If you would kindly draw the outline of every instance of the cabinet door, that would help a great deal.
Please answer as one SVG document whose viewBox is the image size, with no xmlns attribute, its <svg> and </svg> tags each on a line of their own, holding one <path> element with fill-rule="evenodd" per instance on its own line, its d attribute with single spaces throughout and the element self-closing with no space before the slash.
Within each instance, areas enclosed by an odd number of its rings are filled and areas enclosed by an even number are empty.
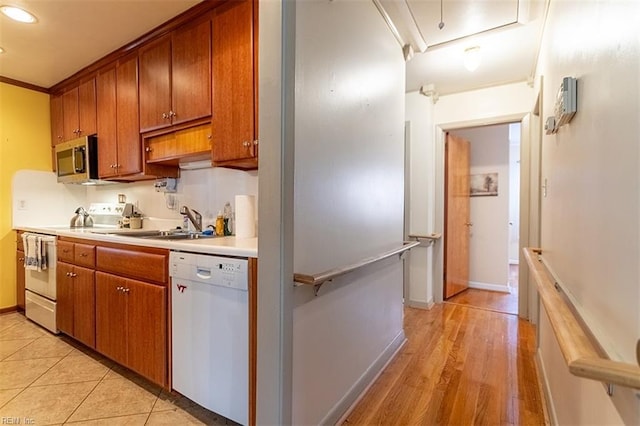
<svg viewBox="0 0 640 426">
<path fill-rule="evenodd" d="M 117 93 L 117 169 L 119 175 L 124 175 L 142 172 L 142 149 L 139 130 L 138 89 L 138 57 L 133 57 L 119 63 L 116 71 Z"/>
<path fill-rule="evenodd" d="M 121 290 L 125 287 L 125 279 L 112 275 L 100 272 L 96 272 L 95 282 L 96 286 L 96 349 L 100 352 L 112 359 L 125 365 L 127 364 L 127 300 L 126 293 Z"/>
<path fill-rule="evenodd" d="M 170 125 L 171 97 L 170 75 L 171 71 L 171 38 L 169 34 L 149 46 L 140 49 L 139 59 L 140 73 L 139 77 L 140 109 L 140 133 Z"/>
<path fill-rule="evenodd" d="M 80 341 L 90 347 L 95 348 L 96 325 L 95 318 L 95 284 L 94 271 L 83 267 L 75 266 L 74 269 L 75 276 L 73 278 L 73 297 L 74 313 L 73 320 L 74 332 L 73 336 Z"/>
<path fill-rule="evenodd" d="M 172 47 L 171 79 L 172 91 L 172 123 L 176 124 L 212 115 L 211 114 L 211 23 L 209 19 L 173 32 Z"/>
<path fill-rule="evenodd" d="M 18 308 L 24 311 L 25 307 L 25 282 L 24 255 L 24 251 L 16 250 L 16 284 L 17 304 Z"/>
<path fill-rule="evenodd" d="M 96 118 L 96 93 L 95 78 L 79 85 L 78 90 L 78 131 L 77 136 L 85 136 L 95 134 L 97 131 Z"/>
<path fill-rule="evenodd" d="M 64 132 L 63 109 L 63 99 L 62 95 L 56 96 L 52 95 L 50 99 L 51 127 L 51 145 L 54 146 L 64 141 Z"/>
<path fill-rule="evenodd" d="M 79 118 L 78 101 L 79 93 L 77 87 L 67 91 L 62 95 L 63 111 L 63 136 L 64 142 L 78 137 L 79 125 Z"/>
<path fill-rule="evenodd" d="M 126 280 L 128 304 L 128 365 L 137 372 L 158 384 L 165 384 L 167 373 L 166 311 L 166 287 L 133 280 Z"/>
<path fill-rule="evenodd" d="M 214 163 L 250 158 L 254 157 L 254 45 L 253 22 L 253 2 L 249 0 L 225 3 L 213 11 L 213 117 L 212 121 L 213 149 L 212 156 Z"/>
<path fill-rule="evenodd" d="M 97 93 L 97 122 L 98 144 L 98 173 L 100 178 L 106 178 L 116 176 L 117 152 L 117 127 L 116 104 L 116 72 L 115 67 L 99 74 L 96 79 Z"/>
<path fill-rule="evenodd" d="M 56 286 L 57 296 L 56 311 L 57 326 L 60 331 L 72 336 L 74 335 L 74 300 L 73 295 L 74 293 L 73 266 L 63 262 L 58 262 L 56 269 Z"/>
</svg>

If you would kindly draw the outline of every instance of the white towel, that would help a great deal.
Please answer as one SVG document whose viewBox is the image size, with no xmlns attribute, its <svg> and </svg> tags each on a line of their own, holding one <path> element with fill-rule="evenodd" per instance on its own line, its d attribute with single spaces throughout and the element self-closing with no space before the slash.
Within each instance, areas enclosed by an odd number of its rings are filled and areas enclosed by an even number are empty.
<svg viewBox="0 0 640 426">
<path fill-rule="evenodd" d="M 30 234 L 26 233 L 22 236 L 25 253 L 25 258 L 24 265 L 25 269 L 30 270 L 42 271 L 47 269 L 47 258 L 46 243 L 44 243 L 42 237 L 36 234 Z"/>
</svg>

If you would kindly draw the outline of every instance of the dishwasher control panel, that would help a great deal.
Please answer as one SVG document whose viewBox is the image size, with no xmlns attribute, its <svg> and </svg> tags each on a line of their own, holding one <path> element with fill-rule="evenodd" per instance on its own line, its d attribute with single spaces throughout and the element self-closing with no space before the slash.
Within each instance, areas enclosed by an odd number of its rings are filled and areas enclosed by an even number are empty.
<svg viewBox="0 0 640 426">
<path fill-rule="evenodd" d="M 242 290 L 247 290 L 248 286 L 248 260 L 217 256 L 200 254 L 177 252 L 170 252 L 170 274 L 174 281 L 187 280 L 201 283 L 226 287 Z"/>
</svg>

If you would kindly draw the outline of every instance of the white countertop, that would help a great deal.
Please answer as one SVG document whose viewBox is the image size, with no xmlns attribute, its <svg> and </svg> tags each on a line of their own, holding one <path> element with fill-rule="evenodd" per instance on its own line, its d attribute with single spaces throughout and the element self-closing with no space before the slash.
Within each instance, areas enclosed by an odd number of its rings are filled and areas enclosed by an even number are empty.
<svg viewBox="0 0 640 426">
<path fill-rule="evenodd" d="M 103 233 L 108 231 L 104 228 L 72 228 L 61 226 L 49 226 L 45 227 L 17 227 L 16 230 L 90 240 L 125 244 L 139 246 L 162 248 L 171 250 L 207 254 L 257 258 L 257 238 L 237 238 L 233 236 L 208 238 L 188 240 L 165 240 L 135 237 L 123 235 L 112 235 Z M 147 229 L 133 229 L 131 233 L 138 231 L 150 231 Z M 124 229 L 114 229 L 113 230 L 121 233 Z"/>
</svg>

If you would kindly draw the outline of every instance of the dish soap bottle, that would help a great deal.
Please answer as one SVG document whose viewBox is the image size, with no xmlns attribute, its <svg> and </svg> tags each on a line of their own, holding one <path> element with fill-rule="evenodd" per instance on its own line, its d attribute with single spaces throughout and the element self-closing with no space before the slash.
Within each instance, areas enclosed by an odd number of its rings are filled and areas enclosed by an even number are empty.
<svg viewBox="0 0 640 426">
<path fill-rule="evenodd" d="M 216 236 L 223 236 L 224 234 L 224 218 L 222 212 L 223 211 L 219 211 L 216 219 L 215 226 L 215 232 Z"/>
</svg>

